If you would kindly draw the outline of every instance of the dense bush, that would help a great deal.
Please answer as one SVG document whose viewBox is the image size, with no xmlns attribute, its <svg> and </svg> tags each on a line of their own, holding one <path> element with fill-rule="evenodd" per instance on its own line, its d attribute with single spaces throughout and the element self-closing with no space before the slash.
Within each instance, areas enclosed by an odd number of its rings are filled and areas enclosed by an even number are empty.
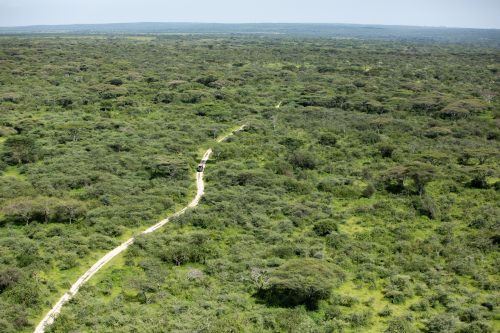
<svg viewBox="0 0 500 333">
<path fill-rule="evenodd" d="M 452 316 L 448 314 L 441 314 L 433 317 L 427 321 L 426 332 L 431 333 L 438 333 L 451 332 L 455 328 L 457 324 L 457 319 Z"/>
<path fill-rule="evenodd" d="M 315 223 L 313 227 L 314 232 L 319 236 L 325 236 L 333 233 L 334 232 L 338 231 L 338 227 L 337 223 L 333 220 L 332 220 L 326 219 L 328 220 L 321 220 Z"/>
<path fill-rule="evenodd" d="M 480 46 L 404 41 L 306 39 L 287 36 L 161 35 L 122 36 L 38 37 L 25 35 L 0 39 L 0 109 L 0 332 L 32 331 L 36 321 L 100 255 L 189 203 L 195 195 L 195 168 L 206 148 L 214 148 L 205 173 L 205 193 L 200 205 L 151 234 L 139 236 L 125 253 L 98 272 L 65 307 L 50 329 L 55 332 L 86 331 L 205 331 L 306 332 L 461 331 L 466 332 L 495 331 L 497 319 L 498 186 L 498 92 L 497 50 Z M 248 128 L 221 144 L 214 140 L 244 122 Z"/>
<path fill-rule="evenodd" d="M 291 164 L 299 168 L 308 169 L 313 169 L 315 168 L 317 164 L 317 160 L 315 156 L 310 152 L 303 150 L 302 150 L 294 152 L 290 157 L 289 160 Z"/>
</svg>

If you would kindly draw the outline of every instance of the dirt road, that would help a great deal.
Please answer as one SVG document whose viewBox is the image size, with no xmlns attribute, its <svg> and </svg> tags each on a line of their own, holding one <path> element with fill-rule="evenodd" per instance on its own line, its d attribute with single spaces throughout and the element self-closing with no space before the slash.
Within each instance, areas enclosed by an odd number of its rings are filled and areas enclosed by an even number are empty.
<svg viewBox="0 0 500 333">
<path fill-rule="evenodd" d="M 64 294 L 42 320 L 35 329 L 34 333 L 43 333 L 46 327 L 52 324 L 59 313 L 64 304 L 74 297 L 82 285 L 86 282 L 104 266 L 115 257 L 129 247 L 133 243 L 135 238 L 134 237 L 129 239 L 103 256 L 72 285 L 69 291 Z M 212 153 L 212 149 L 208 149 L 205 153 L 200 163 L 203 165 L 203 170 L 196 173 L 196 177 L 197 193 L 194 199 L 184 208 L 140 233 L 143 234 L 148 234 L 153 232 L 162 227 L 172 219 L 185 213 L 190 208 L 196 207 L 204 193 L 204 188 L 203 175 L 206 163 Z M 217 140 L 218 143 L 225 141 L 227 138 L 243 129 L 246 125 L 242 125 L 237 129 Z"/>
</svg>

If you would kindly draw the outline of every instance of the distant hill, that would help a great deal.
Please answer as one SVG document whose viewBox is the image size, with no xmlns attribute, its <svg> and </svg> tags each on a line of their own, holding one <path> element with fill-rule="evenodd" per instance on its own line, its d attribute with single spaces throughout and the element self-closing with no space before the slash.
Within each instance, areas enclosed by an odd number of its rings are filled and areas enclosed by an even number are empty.
<svg viewBox="0 0 500 333">
<path fill-rule="evenodd" d="M 235 24 L 201 23 L 150 23 L 124 23 L 100 24 L 54 25 L 29 26 L 15 27 L 0 27 L 0 34 L 123 34 L 270 34 L 309 37 L 350 38 L 365 39 L 400 40 L 463 43 L 478 43 L 496 47 L 500 47 L 500 29 L 476 29 L 429 27 L 368 25 L 346 24 L 295 24 L 291 23 Z"/>
</svg>

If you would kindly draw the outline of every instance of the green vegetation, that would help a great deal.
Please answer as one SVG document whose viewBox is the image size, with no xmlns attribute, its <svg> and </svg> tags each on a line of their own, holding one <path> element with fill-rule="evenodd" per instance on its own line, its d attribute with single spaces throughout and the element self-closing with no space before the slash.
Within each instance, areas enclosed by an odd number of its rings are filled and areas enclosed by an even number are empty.
<svg viewBox="0 0 500 333">
<path fill-rule="evenodd" d="M 82 36 L 0 36 L 0 255 L 0 332 L 30 331 L 65 291 L 103 253 L 188 203 L 195 193 L 194 171 L 205 148 L 215 149 L 205 171 L 206 191 L 200 205 L 154 233 L 138 236 L 135 243 L 89 281 L 63 310 L 49 332 L 162 332 L 166 331 L 255 332 L 489 332 L 499 331 L 499 156 L 499 49 L 448 44 L 248 36 L 231 37 L 158 35 L 145 37 Z M 220 144 L 214 138 L 245 122 L 246 129 Z"/>
</svg>

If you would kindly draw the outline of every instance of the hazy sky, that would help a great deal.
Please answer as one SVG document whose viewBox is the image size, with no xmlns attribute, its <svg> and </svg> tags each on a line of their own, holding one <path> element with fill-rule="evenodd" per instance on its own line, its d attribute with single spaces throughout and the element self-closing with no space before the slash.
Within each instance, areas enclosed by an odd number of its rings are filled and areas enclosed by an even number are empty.
<svg viewBox="0 0 500 333">
<path fill-rule="evenodd" d="M 0 26 L 51 24 L 145 22 L 218 22 L 227 23 L 250 22 L 298 22 L 388 24 L 487 28 L 500 28 L 500 0 L 162 0 L 0 0 Z"/>
</svg>

